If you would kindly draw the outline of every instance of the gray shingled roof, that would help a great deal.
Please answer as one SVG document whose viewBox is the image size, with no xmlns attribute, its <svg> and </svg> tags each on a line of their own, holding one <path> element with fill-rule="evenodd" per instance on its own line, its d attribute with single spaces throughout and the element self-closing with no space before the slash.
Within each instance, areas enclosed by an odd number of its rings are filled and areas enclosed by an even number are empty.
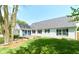
<svg viewBox="0 0 79 59">
<path fill-rule="evenodd" d="M 23 29 L 30 29 L 31 27 L 27 24 L 19 24 L 20 28 Z"/>
<path fill-rule="evenodd" d="M 48 20 L 38 22 L 31 24 L 31 28 L 34 29 L 43 29 L 52 28 L 56 28 L 69 27 L 75 27 L 76 26 L 75 22 L 70 22 L 70 19 L 72 18 L 68 17 L 64 16 L 66 17 L 61 17 Z"/>
</svg>

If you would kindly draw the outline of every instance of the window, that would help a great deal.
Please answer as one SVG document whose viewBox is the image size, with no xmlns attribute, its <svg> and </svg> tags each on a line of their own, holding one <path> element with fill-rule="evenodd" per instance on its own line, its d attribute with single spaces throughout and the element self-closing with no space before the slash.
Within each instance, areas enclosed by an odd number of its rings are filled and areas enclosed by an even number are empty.
<svg viewBox="0 0 79 59">
<path fill-rule="evenodd" d="M 68 29 L 57 29 L 56 31 L 56 35 L 67 35 L 68 37 Z"/>
<path fill-rule="evenodd" d="M 61 35 L 61 29 L 57 29 L 56 32 L 57 35 Z"/>
<path fill-rule="evenodd" d="M 38 30 L 37 32 L 41 34 L 42 32 L 42 30 Z"/>
<path fill-rule="evenodd" d="M 50 29 L 45 29 L 45 33 L 49 33 L 50 31 Z"/>
<path fill-rule="evenodd" d="M 31 35 L 31 30 L 28 30 L 28 35 Z"/>
<path fill-rule="evenodd" d="M 23 37 L 25 35 L 25 31 L 23 29 L 22 31 Z"/>
<path fill-rule="evenodd" d="M 27 30 L 22 30 L 23 36 L 27 35 Z"/>
<path fill-rule="evenodd" d="M 25 34 L 27 34 L 27 30 L 25 30 Z"/>
<path fill-rule="evenodd" d="M 36 33 L 36 31 L 34 30 L 32 30 L 32 33 Z"/>
<path fill-rule="evenodd" d="M 68 35 L 68 29 L 63 29 L 63 35 Z"/>
</svg>

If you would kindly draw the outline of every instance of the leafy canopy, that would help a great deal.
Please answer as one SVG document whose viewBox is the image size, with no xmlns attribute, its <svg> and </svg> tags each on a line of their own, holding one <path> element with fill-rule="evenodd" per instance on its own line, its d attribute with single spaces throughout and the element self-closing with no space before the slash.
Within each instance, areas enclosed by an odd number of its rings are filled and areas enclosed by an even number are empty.
<svg viewBox="0 0 79 59">
<path fill-rule="evenodd" d="M 21 24 L 27 24 L 25 21 L 21 20 L 16 20 L 16 23 Z"/>
<path fill-rule="evenodd" d="M 79 8 L 76 8 L 70 7 L 71 9 L 71 15 L 68 16 L 72 17 L 72 21 L 74 21 L 78 22 L 79 20 Z"/>
</svg>

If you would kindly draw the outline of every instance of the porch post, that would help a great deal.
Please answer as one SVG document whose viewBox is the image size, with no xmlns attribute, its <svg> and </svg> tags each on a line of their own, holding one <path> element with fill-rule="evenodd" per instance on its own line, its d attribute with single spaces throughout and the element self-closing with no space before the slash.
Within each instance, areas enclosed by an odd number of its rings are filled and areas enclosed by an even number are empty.
<svg viewBox="0 0 79 59">
<path fill-rule="evenodd" d="M 76 26 L 76 30 L 75 37 L 77 41 L 77 28 Z"/>
</svg>

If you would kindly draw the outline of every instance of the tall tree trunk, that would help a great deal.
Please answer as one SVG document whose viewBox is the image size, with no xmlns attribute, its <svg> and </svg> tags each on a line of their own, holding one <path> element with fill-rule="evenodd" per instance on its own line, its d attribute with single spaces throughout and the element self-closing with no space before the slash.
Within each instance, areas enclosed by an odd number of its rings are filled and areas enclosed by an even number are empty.
<svg viewBox="0 0 79 59">
<path fill-rule="evenodd" d="M 3 37 L 5 37 L 4 34 L 4 21 L 1 11 L 2 5 L 0 5 L 0 25 L 2 30 L 1 31 L 2 35 L 3 33 Z M 6 40 L 5 38 L 4 40 Z"/>
<path fill-rule="evenodd" d="M 14 39 L 14 32 L 13 32 L 16 25 L 16 17 L 18 9 L 18 7 L 19 6 L 15 5 L 13 7 L 11 18 L 11 41 L 15 40 Z"/>
<path fill-rule="evenodd" d="M 6 5 L 3 6 L 4 14 L 4 26 L 3 24 L 4 28 L 4 37 L 5 43 L 6 45 L 9 41 L 9 25 L 8 12 L 8 6 Z"/>
<path fill-rule="evenodd" d="M 0 4 L 0 24 L 2 27 L 3 31 L 2 31 L 4 36 L 5 44 L 11 42 L 9 41 L 13 41 L 14 37 L 13 33 L 16 23 L 16 15 L 18 10 L 18 6 L 16 5 L 13 6 L 12 14 L 11 17 L 11 21 L 8 19 L 10 19 L 9 16 L 10 16 L 8 10 L 8 5 L 5 5 L 1 6 Z M 3 7 L 4 17 L 2 15 L 1 11 L 1 7 Z"/>
<path fill-rule="evenodd" d="M 0 5 L 0 23 L 1 31 L 2 31 L 2 27 L 3 21 L 1 10 L 2 5 Z M 2 33 L 2 32 L 1 32 L 1 33 Z"/>
</svg>

